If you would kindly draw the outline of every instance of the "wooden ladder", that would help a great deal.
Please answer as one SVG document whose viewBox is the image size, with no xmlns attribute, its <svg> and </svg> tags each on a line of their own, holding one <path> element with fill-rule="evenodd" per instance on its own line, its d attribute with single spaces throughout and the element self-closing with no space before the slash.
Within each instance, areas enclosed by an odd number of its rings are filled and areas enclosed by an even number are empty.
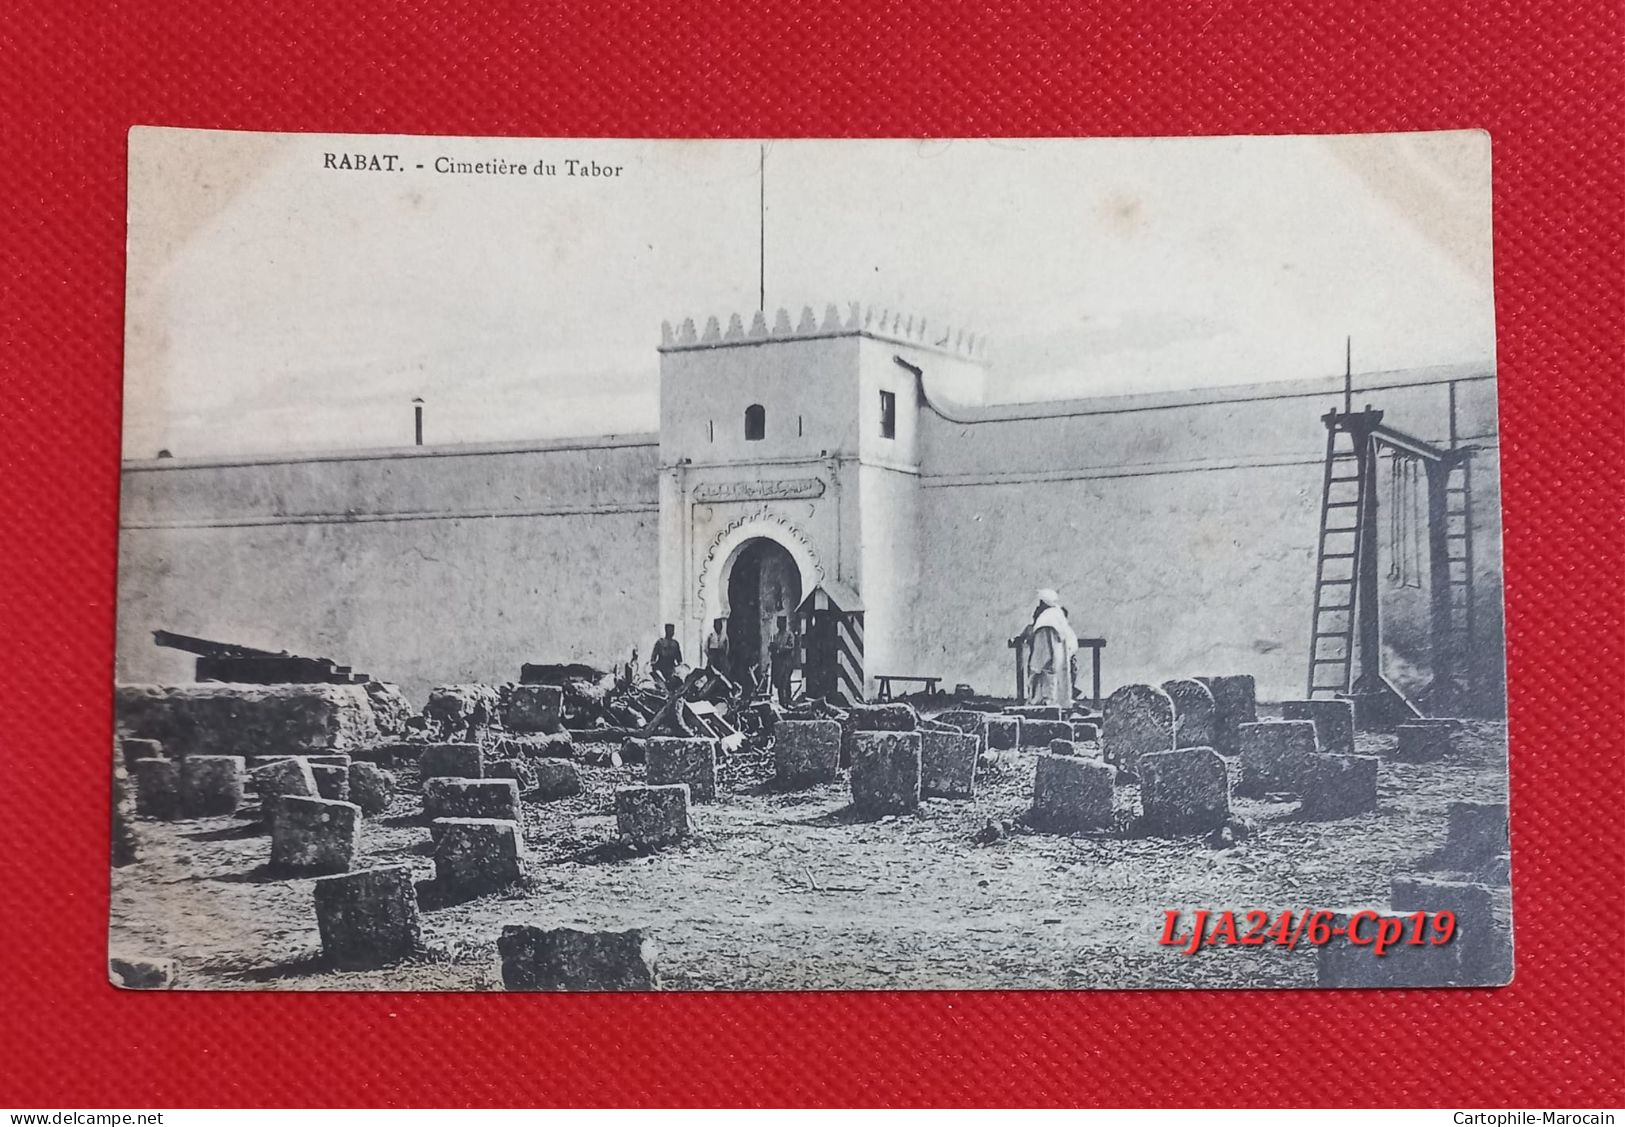
<svg viewBox="0 0 1625 1127">
<path fill-rule="evenodd" d="M 1453 655 L 1452 666 L 1460 676 L 1470 658 L 1474 641 L 1474 565 L 1473 546 L 1474 530 L 1471 497 L 1471 457 L 1468 453 L 1451 465 L 1445 484 L 1445 534 L 1447 582 L 1446 590 L 1434 597 L 1444 596 L 1449 608 L 1449 643 Z"/>
<path fill-rule="evenodd" d="M 1369 438 L 1363 435 L 1368 449 L 1360 451 L 1356 435 L 1329 416 L 1318 546 L 1306 696 L 1349 694 L 1352 680 L 1356 615 L 1356 591 L 1368 499 Z"/>
</svg>

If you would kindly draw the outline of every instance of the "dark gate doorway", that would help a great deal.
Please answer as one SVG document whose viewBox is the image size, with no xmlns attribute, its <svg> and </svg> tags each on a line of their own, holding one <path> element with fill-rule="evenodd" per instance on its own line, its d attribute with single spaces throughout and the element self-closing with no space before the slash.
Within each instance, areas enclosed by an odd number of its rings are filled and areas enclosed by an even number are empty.
<svg viewBox="0 0 1625 1127">
<path fill-rule="evenodd" d="M 731 676 L 738 682 L 750 671 L 757 680 L 764 676 L 768 667 L 769 644 L 775 630 L 777 617 L 784 616 L 791 629 L 802 594 L 799 569 L 788 551 L 774 540 L 759 538 L 747 541 L 736 556 L 728 577 L 728 629 L 730 644 Z"/>
</svg>

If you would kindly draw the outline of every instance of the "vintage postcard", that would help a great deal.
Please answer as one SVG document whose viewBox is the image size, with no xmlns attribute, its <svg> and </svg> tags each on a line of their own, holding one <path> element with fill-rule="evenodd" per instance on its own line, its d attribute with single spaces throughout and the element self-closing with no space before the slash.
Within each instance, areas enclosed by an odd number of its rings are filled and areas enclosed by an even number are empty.
<svg viewBox="0 0 1625 1127">
<path fill-rule="evenodd" d="M 1361 136 L 1065 140 L 685 141 L 276 135 L 142 128 L 131 131 L 110 959 L 118 985 L 207 990 L 804 990 L 1491 986 L 1513 976 L 1489 137 L 1478 131 Z"/>
</svg>

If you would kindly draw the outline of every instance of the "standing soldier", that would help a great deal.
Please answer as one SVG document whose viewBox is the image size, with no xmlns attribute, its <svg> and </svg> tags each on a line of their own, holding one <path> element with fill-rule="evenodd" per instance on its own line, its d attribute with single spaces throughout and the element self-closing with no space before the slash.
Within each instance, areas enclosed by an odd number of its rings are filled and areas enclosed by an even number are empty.
<svg viewBox="0 0 1625 1127">
<path fill-rule="evenodd" d="M 712 629 L 707 635 L 704 642 L 706 663 L 709 669 L 717 675 L 726 679 L 728 674 L 729 644 L 726 628 L 726 620 L 722 618 L 715 618 Z"/>
<path fill-rule="evenodd" d="M 778 616 L 776 620 L 776 630 L 769 644 L 772 683 L 781 706 L 788 707 L 791 701 L 791 678 L 795 663 L 797 643 L 795 635 L 788 629 L 786 616 Z"/>
<path fill-rule="evenodd" d="M 682 662 L 681 646 L 674 636 L 675 624 L 665 624 L 663 637 L 657 640 L 651 651 L 650 667 L 654 680 L 663 690 L 671 691 L 678 683 L 677 668 Z"/>
</svg>

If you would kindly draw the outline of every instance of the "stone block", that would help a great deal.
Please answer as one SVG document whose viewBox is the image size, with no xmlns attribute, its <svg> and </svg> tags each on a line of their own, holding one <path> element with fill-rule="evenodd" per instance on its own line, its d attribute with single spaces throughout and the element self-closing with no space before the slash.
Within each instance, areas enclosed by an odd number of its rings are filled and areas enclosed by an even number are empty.
<svg viewBox="0 0 1625 1127">
<path fill-rule="evenodd" d="M 1315 727 L 1319 750 L 1326 754 L 1354 755 L 1354 709 L 1352 701 L 1341 699 L 1315 699 L 1311 700 L 1291 700 L 1282 702 L 1283 719 L 1291 721 L 1311 721 Z"/>
<path fill-rule="evenodd" d="M 1055 739 L 1049 744 L 1049 755 L 1074 756 L 1078 754 L 1077 745 L 1073 740 Z"/>
<path fill-rule="evenodd" d="M 990 716 L 987 720 L 986 746 L 991 751 L 1005 751 L 1017 748 L 1020 744 L 1021 721 L 1019 717 L 1006 717 Z"/>
<path fill-rule="evenodd" d="M 717 743 L 714 739 L 653 737 L 646 744 L 646 782 L 652 786 L 686 784 L 689 788 L 691 803 L 715 802 L 717 794 Z"/>
<path fill-rule="evenodd" d="M 1473 882 L 1434 879 L 1420 876 L 1397 876 L 1391 882 L 1391 906 L 1396 913 L 1426 912 L 1431 929 L 1439 912 L 1450 911 L 1456 919 L 1450 943 L 1457 948 L 1458 973 L 1453 984 L 1467 986 L 1500 986 L 1512 981 L 1513 964 L 1510 887 Z"/>
<path fill-rule="evenodd" d="M 234 814 L 242 803 L 244 764 L 243 757 L 192 755 L 181 761 L 180 772 L 181 809 L 183 816 L 191 818 Z"/>
<path fill-rule="evenodd" d="M 1217 734 L 1216 705 L 1211 691 L 1206 685 L 1194 679 L 1172 679 L 1162 683 L 1161 688 L 1174 704 L 1175 747 L 1213 747 Z"/>
<path fill-rule="evenodd" d="M 853 807 L 862 813 L 873 815 L 910 811 L 918 807 L 921 796 L 922 741 L 919 732 L 862 731 L 855 733 L 850 780 Z"/>
<path fill-rule="evenodd" d="M 1320 819 L 1341 818 L 1372 811 L 1377 808 L 1379 760 L 1372 756 L 1332 755 L 1317 755 L 1311 766 L 1300 812 L 1303 816 Z"/>
<path fill-rule="evenodd" d="M 1397 741 L 1394 754 L 1396 759 L 1411 762 L 1427 762 L 1439 760 L 1453 753 L 1454 749 L 1456 728 L 1451 725 L 1407 723 L 1398 726 L 1396 731 Z"/>
<path fill-rule="evenodd" d="M 1051 720 L 1020 717 L 1019 743 L 1021 747 L 1048 748 L 1051 742 L 1057 739 L 1071 741 L 1075 738 L 1074 728 L 1070 722 L 1062 720 Z"/>
<path fill-rule="evenodd" d="M 179 763 L 169 759 L 138 759 L 131 774 L 134 787 L 137 816 L 160 820 L 173 820 L 180 816 L 181 804 Z"/>
<path fill-rule="evenodd" d="M 348 772 L 348 799 L 353 802 L 368 816 L 381 815 L 386 811 L 396 792 L 396 780 L 390 772 L 373 763 L 365 762 L 351 763 Z"/>
<path fill-rule="evenodd" d="M 511 779 L 519 785 L 521 792 L 528 791 L 535 786 L 535 773 L 527 759 L 521 758 L 507 758 L 494 761 L 486 768 L 485 777 L 492 779 Z"/>
<path fill-rule="evenodd" d="M 563 690 L 559 685 L 516 684 L 509 687 L 504 695 L 502 714 L 503 726 L 509 731 L 519 733 L 549 733 L 559 731 L 562 726 Z"/>
<path fill-rule="evenodd" d="M 1485 864 L 1477 867 L 1475 875 L 1478 880 L 1488 883 L 1505 886 L 1510 886 L 1511 881 L 1510 866 L 1510 853 L 1502 853 Z"/>
<path fill-rule="evenodd" d="M 408 763 L 414 764 L 418 762 L 424 748 L 429 745 L 421 741 L 392 740 L 354 749 L 352 759 L 364 761 L 387 767 L 393 767 Z"/>
<path fill-rule="evenodd" d="M 981 748 L 986 749 L 988 745 L 988 735 L 989 715 L 983 711 L 967 710 L 952 710 L 941 713 L 934 717 L 936 721 L 977 737 Z"/>
<path fill-rule="evenodd" d="M 1142 755 L 1171 750 L 1175 748 L 1175 715 L 1173 700 L 1158 687 L 1145 684 L 1130 684 L 1118 688 L 1105 702 L 1103 712 L 1103 749 L 1107 760 L 1129 774 L 1136 774 L 1138 761 Z"/>
<path fill-rule="evenodd" d="M 1208 687 L 1214 698 L 1215 706 L 1215 750 L 1226 756 L 1234 756 L 1240 753 L 1240 725 L 1257 721 L 1255 680 L 1251 675 L 1202 676 L 1196 679 Z"/>
<path fill-rule="evenodd" d="M 314 903 L 324 954 L 337 966 L 352 968 L 378 967 L 395 962 L 422 949 L 422 938 L 417 894 L 410 867 L 401 863 L 316 879 L 314 883 Z"/>
<path fill-rule="evenodd" d="M 111 847 L 111 859 L 113 867 L 124 867 L 139 861 L 140 841 L 133 823 L 136 815 L 133 795 L 127 773 L 116 764 L 113 779 L 113 809 Z"/>
<path fill-rule="evenodd" d="M 1382 988 L 1435 987 L 1459 984 L 1461 978 L 1460 951 L 1453 943 L 1435 946 L 1425 940 L 1433 935 L 1430 928 L 1423 930 L 1424 941 L 1420 946 L 1407 943 L 1416 926 L 1410 917 L 1373 909 L 1340 912 L 1327 921 L 1327 929 L 1340 929 L 1342 934 L 1316 949 L 1317 985 L 1322 988 Z M 1399 943 L 1386 947 L 1383 955 L 1376 955 L 1373 940 L 1383 928 L 1402 937 Z M 1350 942 L 1346 938 L 1351 928 L 1362 942 Z"/>
<path fill-rule="evenodd" d="M 1100 725 L 1093 722 L 1081 722 L 1073 721 L 1075 742 L 1082 743 L 1087 742 L 1091 743 L 1100 741 Z"/>
<path fill-rule="evenodd" d="M 120 741 L 123 762 L 126 769 L 133 771 L 135 762 L 140 759 L 151 758 L 166 758 L 160 741 L 153 740 L 128 738 Z"/>
<path fill-rule="evenodd" d="M 786 789 L 832 782 L 838 777 L 842 737 L 841 724 L 833 720 L 779 720 L 774 727 L 775 779 L 778 785 Z"/>
<path fill-rule="evenodd" d="M 495 686 L 475 683 L 438 686 L 431 689 L 423 714 L 430 723 L 444 733 L 479 731 L 495 724 L 499 717 L 499 693 Z"/>
<path fill-rule="evenodd" d="M 175 686 L 121 685 L 116 688 L 115 712 L 120 730 L 129 737 L 159 740 L 172 757 L 217 753 L 224 749 L 245 756 L 341 750 L 376 741 L 379 737 L 371 702 L 361 685 L 292 684 L 260 685 L 210 682 Z"/>
<path fill-rule="evenodd" d="M 848 726 L 855 731 L 884 731 L 907 732 L 916 730 L 918 726 L 918 715 L 911 705 L 901 702 L 887 702 L 875 704 L 856 704 L 848 710 Z"/>
<path fill-rule="evenodd" d="M 114 952 L 109 954 L 109 980 L 113 985 L 122 989 L 143 990 L 171 990 L 176 984 L 176 968 L 173 959 Z"/>
<path fill-rule="evenodd" d="M 425 816 L 430 819 L 474 819 L 516 821 L 520 818 L 519 784 L 513 779 L 473 779 L 436 777 L 425 782 L 423 793 Z"/>
<path fill-rule="evenodd" d="M 1311 721 L 1262 721 L 1243 724 L 1240 729 L 1241 749 L 1240 753 L 1241 783 L 1237 792 L 1251 796 L 1280 792 L 1301 796 L 1308 784 L 1318 750 L 1315 726 Z"/>
<path fill-rule="evenodd" d="M 1062 711 L 1059 706 L 1047 705 L 1010 705 L 1003 709 L 1003 715 L 1018 717 L 1023 720 L 1050 721 L 1062 721 Z"/>
<path fill-rule="evenodd" d="M 323 752 L 322 755 L 301 755 L 305 762 L 312 766 L 342 766 L 349 771 L 349 755 L 339 752 L 331 753 Z"/>
<path fill-rule="evenodd" d="M 1504 802 L 1452 802 L 1448 809 L 1448 828 L 1446 844 L 1434 861 L 1434 866 L 1472 871 L 1485 866 L 1501 854 L 1509 852 L 1509 822 L 1508 807 Z"/>
<path fill-rule="evenodd" d="M 544 759 L 530 761 L 535 780 L 533 789 L 529 792 L 530 796 L 540 801 L 549 801 L 576 795 L 582 793 L 582 783 L 579 771 L 575 764 L 566 760 Z"/>
<path fill-rule="evenodd" d="M 248 778 L 254 790 L 260 797 L 262 818 L 268 826 L 274 822 L 280 799 L 287 796 L 306 798 L 319 797 L 313 771 L 305 760 L 291 757 L 272 761 L 251 771 Z"/>
<path fill-rule="evenodd" d="M 420 778 L 424 785 L 432 778 L 460 778 L 477 779 L 483 777 L 483 758 L 480 746 L 472 743 L 435 743 L 421 746 L 418 759 Z"/>
<path fill-rule="evenodd" d="M 878 704 L 858 704 L 851 707 L 843 723 L 842 766 L 851 764 L 855 749 L 855 736 L 860 731 L 916 731 L 919 725 L 918 715 L 909 704 L 902 702 L 889 702 Z"/>
<path fill-rule="evenodd" d="M 686 784 L 667 785 L 626 787 L 616 791 L 615 804 L 618 832 L 623 839 L 636 846 L 649 847 L 670 844 L 688 836 L 690 795 Z"/>
<path fill-rule="evenodd" d="M 381 735 L 387 738 L 403 735 L 408 729 L 408 723 L 416 714 L 416 710 L 396 685 L 370 680 L 363 687 L 373 711 L 375 724 Z"/>
<path fill-rule="evenodd" d="M 349 767 L 330 764 L 312 762 L 310 768 L 320 797 L 337 801 L 349 801 Z"/>
<path fill-rule="evenodd" d="M 332 874 L 349 870 L 359 844 L 361 810 L 352 803 L 316 798 L 285 796 L 277 799 L 277 811 L 271 826 L 271 867 L 276 871 L 301 874 Z"/>
<path fill-rule="evenodd" d="M 507 925 L 497 941 L 504 987 L 513 991 L 644 991 L 660 989 L 656 944 L 640 929 L 592 932 L 568 927 L 545 929 L 539 927 Z"/>
<path fill-rule="evenodd" d="M 976 788 L 976 772 L 981 745 L 975 735 L 956 731 L 927 731 L 920 733 L 921 743 L 920 791 L 922 796 L 955 799 L 974 799 Z"/>
<path fill-rule="evenodd" d="M 436 873 L 434 892 L 443 900 L 459 900 L 505 889 L 523 880 L 526 874 L 526 860 L 520 828 L 515 821 L 502 819 L 442 818 L 431 823 Z"/>
<path fill-rule="evenodd" d="M 1112 823 L 1115 769 L 1102 761 L 1076 756 L 1039 755 L 1035 771 L 1032 804 L 1029 820 L 1035 827 L 1053 832 L 1071 832 L 1079 830 L 1108 828 Z"/>
<path fill-rule="evenodd" d="M 1230 785 L 1224 760 L 1211 748 L 1186 748 L 1142 756 L 1140 763 L 1140 800 L 1145 827 L 1152 833 L 1166 835 L 1210 832 L 1224 825 L 1230 817 Z"/>
<path fill-rule="evenodd" d="M 521 735 L 506 735 L 497 739 L 492 746 L 493 758 L 554 758 L 569 759 L 576 753 L 572 735 L 567 730 L 551 733 L 532 733 Z"/>
</svg>

